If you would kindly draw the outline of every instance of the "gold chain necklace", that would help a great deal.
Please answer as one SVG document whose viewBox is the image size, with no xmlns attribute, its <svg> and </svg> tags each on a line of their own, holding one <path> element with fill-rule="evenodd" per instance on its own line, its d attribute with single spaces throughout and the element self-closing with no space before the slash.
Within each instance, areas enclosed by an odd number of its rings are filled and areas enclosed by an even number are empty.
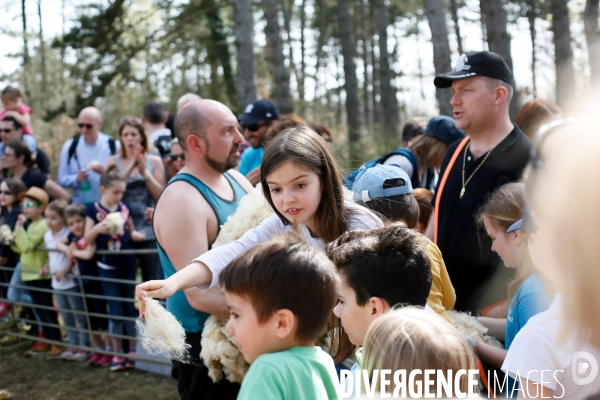
<svg viewBox="0 0 600 400">
<path fill-rule="evenodd" d="M 471 142 L 470 140 L 466 145 L 463 158 L 462 181 L 462 188 L 460 192 L 460 197 L 458 198 L 462 198 L 465 193 L 466 187 L 466 186 L 473 177 L 475 174 L 485 162 L 489 156 L 493 149 L 487 152 L 483 160 L 477 167 L 465 182 L 465 174 L 466 158 L 467 152 L 470 146 Z"/>
</svg>

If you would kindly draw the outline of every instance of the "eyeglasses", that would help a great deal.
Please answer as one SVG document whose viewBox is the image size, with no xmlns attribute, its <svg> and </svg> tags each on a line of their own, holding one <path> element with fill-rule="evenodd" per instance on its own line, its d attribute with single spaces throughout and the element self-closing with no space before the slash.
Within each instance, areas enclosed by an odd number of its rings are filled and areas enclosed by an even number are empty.
<svg viewBox="0 0 600 400">
<path fill-rule="evenodd" d="M 119 124 L 122 125 L 130 125 L 137 126 L 141 125 L 142 121 L 140 118 L 136 117 L 124 117 L 119 120 Z"/>
<path fill-rule="evenodd" d="M 177 155 L 171 155 L 170 157 L 171 161 L 175 162 L 176 161 L 180 158 L 183 162 L 185 159 L 185 155 L 183 154 L 179 154 Z"/>
<path fill-rule="evenodd" d="M 92 124 L 87 124 L 79 123 L 77 124 L 80 129 L 83 129 L 84 127 L 88 129 L 92 129 L 94 125 Z"/>
<path fill-rule="evenodd" d="M 5 151 L 4 157 L 16 157 L 16 156 L 15 154 L 7 153 Z"/>
<path fill-rule="evenodd" d="M 36 201 L 25 201 L 21 203 L 21 206 L 25 208 L 37 207 L 41 206 L 41 203 Z"/>
<path fill-rule="evenodd" d="M 13 131 L 15 129 L 0 129 L 0 133 L 9 133 Z"/>
<path fill-rule="evenodd" d="M 266 125 L 267 125 L 266 121 L 265 123 L 260 123 L 250 124 L 240 123 L 241 126 L 245 131 L 246 129 L 251 132 L 255 132 L 259 130 L 262 127 Z"/>
<path fill-rule="evenodd" d="M 4 195 L 8 196 L 13 194 L 12 191 L 6 191 L 0 190 L 0 195 Z"/>
</svg>

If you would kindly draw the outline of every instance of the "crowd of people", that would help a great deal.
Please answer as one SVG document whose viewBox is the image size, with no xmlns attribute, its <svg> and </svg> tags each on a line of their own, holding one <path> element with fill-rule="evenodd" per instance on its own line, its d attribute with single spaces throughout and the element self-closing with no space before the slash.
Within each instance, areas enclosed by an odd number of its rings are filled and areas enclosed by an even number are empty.
<svg viewBox="0 0 600 400">
<path fill-rule="evenodd" d="M 499 388 L 486 382 L 487 388 L 509 397 L 586 399 L 600 393 L 600 378 L 582 384 L 576 380 L 578 354 L 600 357 L 600 331 L 594 314 L 600 305 L 596 298 L 598 237 L 581 231 L 590 223 L 600 226 L 594 202 L 600 191 L 595 185 L 572 219 L 570 200 L 589 169 L 599 162 L 600 141 L 586 125 L 561 127 L 562 111 L 554 104 L 536 99 L 524 104 L 514 123 L 508 113 L 514 90 L 513 73 L 499 54 L 485 51 L 462 54 L 454 70 L 435 77 L 434 86 L 452 91 L 453 117 L 411 118 L 403 128 L 403 145 L 345 175 L 330 148 L 332 133 L 322 125 L 307 122 L 293 114 L 284 115 L 267 99 L 256 100 L 237 117 L 224 104 L 189 94 L 180 98 L 174 121 L 159 103 L 146 104 L 142 117 L 121 118 L 117 140 L 102 132 L 101 111 L 88 106 L 78 116 L 79 133 L 62 147 L 57 183 L 49 179 L 29 124 L 29 109 L 15 87 L 1 93 L 6 112 L 1 118 L 4 179 L 0 186 L 1 223 L 9 226 L 15 240 L 0 247 L 0 263 L 14 268 L 10 283 L 18 287 L 22 281 L 33 290 L 25 291 L 9 286 L 0 314 L 7 314 L 11 300 L 34 303 L 34 317 L 47 324 L 39 332 L 54 344 L 36 343 L 31 352 L 112 367 L 116 371 L 134 367 L 135 340 L 123 341 L 122 335 L 135 336 L 132 320 L 138 313 L 130 299 L 139 299 L 139 315 L 143 317 L 145 297 L 167 298 L 167 308 L 184 327 L 191 362 L 172 361 L 181 399 L 334 399 L 360 396 L 365 386 L 339 386 L 343 368 L 358 377 L 386 370 L 435 370 L 447 378 L 464 369 L 506 374 L 506 384 Z M 228 320 L 226 327 L 250 368 L 240 386 L 224 377 L 215 383 L 200 357 L 203 326 L 211 314 Z M 231 243 L 210 249 L 225 222 L 235 213 L 242 197 L 259 189 L 274 213 Z M 489 334 L 503 343 L 503 349 L 460 332 L 452 310 L 473 314 Z M 63 349 L 51 294 L 34 288 L 53 288 L 69 338 Z M 136 287 L 115 281 L 86 279 L 95 276 L 134 281 L 139 265 L 144 283 Z M 381 378 L 374 383 L 382 393 L 399 391 L 399 383 Z M 84 319 L 70 309 L 109 313 L 109 318 Z M 467 374 L 456 381 L 452 397 L 469 391 Z M 158 249 L 158 254 L 118 254 L 125 249 Z M 84 292 L 109 296 L 106 300 L 77 296 L 81 286 Z M 109 220 L 116 212 L 122 224 L 115 228 Z M 432 384 L 421 374 L 414 385 Z M 97 335 L 83 334 L 89 323 Z M 39 246 L 59 249 L 48 255 Z M 430 392 L 440 391 L 436 378 Z M 117 352 L 116 356 L 103 355 L 102 350 Z"/>
</svg>

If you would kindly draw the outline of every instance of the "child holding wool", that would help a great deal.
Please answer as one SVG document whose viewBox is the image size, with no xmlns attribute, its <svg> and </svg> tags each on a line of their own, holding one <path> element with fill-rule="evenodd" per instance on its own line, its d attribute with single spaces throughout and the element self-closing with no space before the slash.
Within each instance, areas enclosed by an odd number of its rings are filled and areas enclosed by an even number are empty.
<svg viewBox="0 0 600 400">
<path fill-rule="evenodd" d="M 71 271 L 72 263 L 68 255 L 54 251 L 48 253 L 48 266 L 52 278 L 51 283 L 55 293 L 55 298 L 67 332 L 68 342 L 70 346 L 78 346 L 89 347 L 89 336 L 86 330 L 87 326 L 86 317 L 83 313 L 73 313 L 69 311 L 83 312 L 84 308 L 82 296 L 79 287 L 72 277 L 67 276 Z M 69 230 L 65 225 L 64 214 L 67 203 L 63 200 L 55 200 L 47 205 L 45 212 L 46 223 L 49 229 L 44 236 L 45 248 L 57 248 L 57 243 L 67 237 Z M 69 348 L 60 355 L 61 359 L 83 362 L 88 359 L 88 353 L 82 349 Z M 80 332 L 72 328 L 79 328 Z"/>
<path fill-rule="evenodd" d="M 404 222 L 410 229 L 416 229 L 419 223 L 420 207 L 413 194 L 412 184 L 407 174 L 399 165 L 377 165 L 368 169 L 362 166 L 353 186 L 354 200 L 382 216 L 384 220 Z M 431 290 L 428 297 L 427 304 L 441 316 L 449 320 L 445 310 L 453 310 L 456 299 L 456 295 L 440 251 L 436 244 L 421 235 L 421 239 L 430 262 L 432 278 Z"/>
<path fill-rule="evenodd" d="M 47 253 L 36 248 L 44 245 L 44 236 L 48 230 L 43 214 L 49 199 L 48 195 L 43 189 L 32 187 L 25 192 L 18 195 L 22 202 L 21 205 L 23 214 L 19 215 L 15 227 L 14 234 L 15 238 L 13 250 L 19 253 L 22 266 L 22 279 L 28 287 L 34 305 L 45 307 L 35 309 L 42 323 L 42 327 L 45 338 L 56 342 L 62 342 L 60 330 L 54 326 L 59 324 L 53 308 L 52 293 L 38 290 L 52 290 L 51 283 L 47 262 Z M 50 345 L 50 358 L 59 357 L 65 349 L 61 346 L 54 343 Z"/>
<path fill-rule="evenodd" d="M 89 277 L 98 277 L 98 267 L 95 259 L 96 243 L 88 244 L 85 240 L 85 207 L 81 204 L 71 204 L 65 210 L 65 221 L 70 233 L 67 237 L 57 242 L 57 248 L 65 253 L 72 261 L 76 275 L 78 275 L 85 294 L 85 305 L 89 314 L 107 314 L 106 300 L 95 297 L 104 295 L 100 282 Z M 112 345 L 105 346 L 98 332 L 108 330 L 108 322 L 107 318 L 89 315 L 90 329 L 94 332 L 91 336 L 92 344 L 95 351 L 87 362 L 92 365 L 110 366 L 112 362 L 112 357 L 100 352 L 106 349 L 112 352 Z"/>
<path fill-rule="evenodd" d="M 133 249 L 132 241 L 144 241 L 144 233 L 135 231 L 132 219 L 129 213 L 129 207 L 121 201 L 126 188 L 126 182 L 116 166 L 111 166 L 101 177 L 100 185 L 101 197 L 99 201 L 89 205 L 85 211 L 86 218 L 85 235 L 85 240 L 88 244 L 95 243 L 98 250 L 112 250 Z M 134 283 L 136 275 L 135 255 L 131 254 L 100 255 L 97 260 L 98 272 L 100 277 L 131 281 L 131 283 L 122 283 L 105 280 L 100 281 L 105 295 L 115 298 L 123 298 L 124 300 L 107 299 L 110 317 L 109 322 L 109 333 L 119 335 L 136 336 L 134 322 L 118 317 L 135 317 L 137 312 L 132 301 L 134 297 Z M 109 339 L 115 352 L 124 354 L 112 358 L 111 371 L 117 371 L 134 368 L 134 359 L 125 357 L 122 339 L 113 336 Z M 120 232 L 111 234 L 111 227 L 108 221 L 110 213 L 119 213 L 124 224 Z M 129 354 L 135 354 L 135 339 L 129 339 Z"/>
<path fill-rule="evenodd" d="M 277 237 L 244 252 L 234 259 L 221 273 L 219 282 L 231 315 L 226 327 L 233 335 L 240 351 L 251 366 L 244 379 L 237 400 L 256 399 L 324 400 L 340 398 L 338 382 L 334 365 L 330 356 L 315 345 L 316 339 L 324 333 L 331 310 L 334 306 L 338 279 L 334 266 L 325 254 L 293 237 Z"/>
</svg>

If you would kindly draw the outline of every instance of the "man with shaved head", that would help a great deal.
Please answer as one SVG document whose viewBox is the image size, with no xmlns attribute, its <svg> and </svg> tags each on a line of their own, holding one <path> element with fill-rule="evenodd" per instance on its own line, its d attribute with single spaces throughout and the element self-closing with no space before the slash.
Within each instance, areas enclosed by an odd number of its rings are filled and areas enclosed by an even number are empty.
<svg viewBox="0 0 600 400">
<path fill-rule="evenodd" d="M 253 188 L 242 174 L 232 168 L 238 165 L 240 156 L 239 148 L 244 138 L 238 130 L 238 122 L 234 114 L 224 104 L 211 100 L 202 99 L 189 102 L 178 113 L 175 120 L 177 136 L 185 157 L 186 165 L 168 183 L 156 205 L 153 221 L 160 259 L 166 278 L 183 268 L 198 255 L 208 251 L 218 235 L 219 228 L 236 209 L 241 198 Z M 190 365 L 173 361 L 172 376 L 178 380 L 178 388 L 181 399 L 235 399 L 239 390 L 239 385 L 224 380 L 214 384 L 208 374 L 208 370 L 199 359 L 201 334 L 206 320 L 210 314 L 225 318 L 230 316 L 221 290 L 216 287 L 206 291 L 195 288 L 179 291 L 167 301 L 167 308 L 182 324 L 186 332 L 186 342 L 191 345 L 189 353 L 192 359 Z"/>
<path fill-rule="evenodd" d="M 101 132 L 102 124 L 102 114 L 96 107 L 86 107 L 78 114 L 78 126 L 81 133 L 65 142 L 61 150 L 58 177 L 59 184 L 64 187 L 73 189 L 73 203 L 90 204 L 100 199 L 100 177 L 104 170 L 109 157 L 115 153 L 119 146 L 119 142 Z M 89 191 L 81 192 L 82 184 L 84 188 L 91 186 L 91 194 Z M 92 168 L 87 168 L 91 161 L 97 161 Z M 89 185 L 84 183 L 89 181 Z"/>
</svg>

